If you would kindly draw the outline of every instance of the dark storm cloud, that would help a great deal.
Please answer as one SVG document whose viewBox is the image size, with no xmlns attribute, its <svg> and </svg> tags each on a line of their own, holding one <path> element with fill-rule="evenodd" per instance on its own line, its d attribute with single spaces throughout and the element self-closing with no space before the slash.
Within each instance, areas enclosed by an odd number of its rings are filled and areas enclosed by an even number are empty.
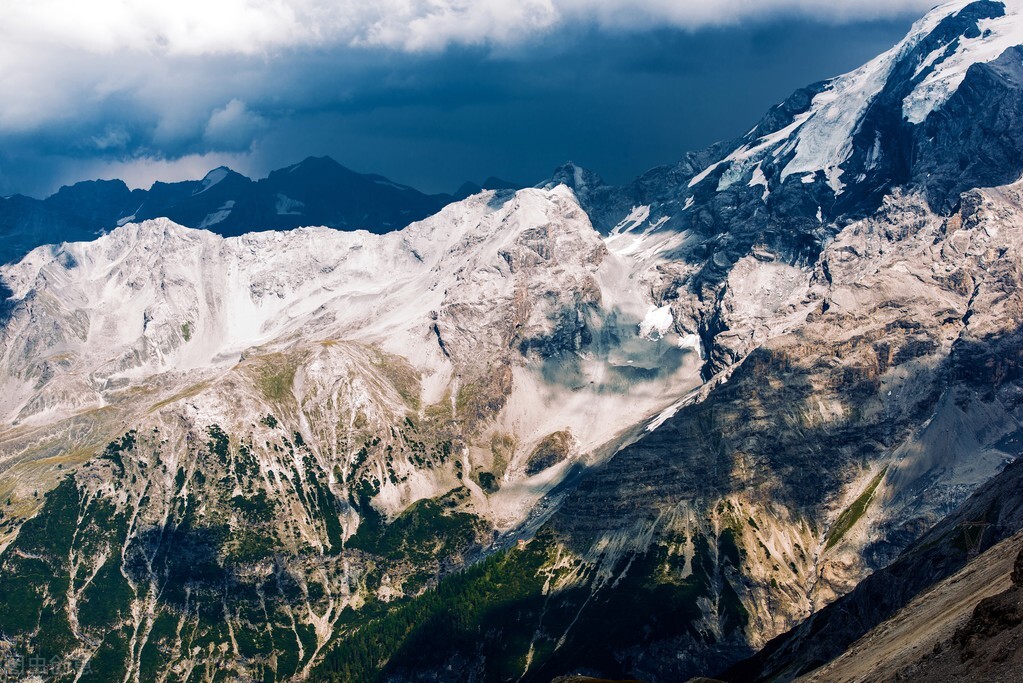
<svg viewBox="0 0 1023 683">
<path fill-rule="evenodd" d="M 148 184 L 153 178 L 194 177 L 223 162 L 255 176 L 310 155 L 328 154 L 357 170 L 377 172 L 430 191 L 452 191 L 464 180 L 496 175 L 527 183 L 539 181 L 558 164 L 570 159 L 621 182 L 656 164 L 671 162 L 685 151 L 746 132 L 766 109 L 800 86 L 849 70 L 891 46 L 903 35 L 913 17 L 903 16 L 882 21 L 835 24 L 801 20 L 772 21 L 691 31 L 667 28 L 625 32 L 567 26 L 531 39 L 497 46 L 452 46 L 441 51 L 415 54 L 375 47 L 317 46 L 260 56 L 233 54 L 178 55 L 140 54 L 126 66 L 120 53 L 80 55 L 68 50 L 62 81 L 77 100 L 73 111 L 45 114 L 40 125 L 0 128 L 0 191 L 45 194 L 60 184 L 94 176 L 121 176 L 136 184 Z M 98 82 L 90 75 L 105 71 L 111 76 Z"/>
</svg>

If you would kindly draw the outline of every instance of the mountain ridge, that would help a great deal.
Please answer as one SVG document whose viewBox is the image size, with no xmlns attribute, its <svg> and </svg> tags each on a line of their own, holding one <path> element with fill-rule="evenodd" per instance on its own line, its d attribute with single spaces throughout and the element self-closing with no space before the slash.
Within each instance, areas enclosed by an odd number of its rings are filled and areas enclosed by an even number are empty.
<svg viewBox="0 0 1023 683">
<path fill-rule="evenodd" d="M 127 222 L 166 217 L 184 225 L 232 236 L 259 230 L 277 230 L 316 226 L 384 232 L 396 230 L 439 211 L 454 199 L 449 194 L 428 195 L 375 174 L 358 174 L 327 157 L 310 157 L 298 163 L 269 173 L 267 177 L 254 181 L 224 166 L 212 170 L 199 180 L 168 183 L 156 182 L 147 190 L 130 190 L 122 180 L 85 181 L 64 187 L 45 199 L 38 200 L 18 195 L 0 199 L 0 262 L 8 262 L 41 245 L 88 240 Z"/>
</svg>

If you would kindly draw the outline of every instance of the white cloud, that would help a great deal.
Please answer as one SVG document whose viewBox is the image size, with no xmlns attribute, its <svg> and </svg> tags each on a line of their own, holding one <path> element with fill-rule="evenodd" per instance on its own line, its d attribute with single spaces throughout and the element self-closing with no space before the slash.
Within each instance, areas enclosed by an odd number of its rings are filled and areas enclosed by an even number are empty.
<svg viewBox="0 0 1023 683">
<path fill-rule="evenodd" d="M 933 0 L 608 0 L 556 0 L 562 16 L 580 20 L 591 20 L 606 28 L 641 28 L 656 25 L 666 25 L 684 28 L 696 28 L 727 25 L 751 21 L 759 21 L 780 16 L 810 17 L 826 21 L 840 22 L 884 18 L 910 13 L 922 14 L 939 3 Z"/>
<path fill-rule="evenodd" d="M 70 184 L 84 178 L 120 178 L 131 188 L 149 188 L 154 181 L 177 182 L 202 178 L 210 169 L 220 166 L 228 166 L 244 174 L 254 174 L 258 169 L 252 166 L 251 156 L 247 154 L 212 153 L 210 154 L 191 154 L 173 159 L 157 158 L 143 156 L 114 161 L 97 160 L 75 165 L 66 169 L 66 177 L 62 177 L 58 174 L 55 184 Z"/>
<path fill-rule="evenodd" d="M 142 106 L 161 106 L 159 89 L 175 80 L 179 65 L 195 71 L 194 60 L 231 59 L 266 65 L 292 53 L 313 49 L 373 47 L 410 52 L 437 51 L 451 45 L 513 45 L 567 25 L 594 24 L 613 30 L 632 30 L 664 25 L 688 28 L 756 20 L 781 14 L 802 15 L 839 21 L 925 11 L 933 0 L 173 0 L 10 0 L 4 3 L 0 25 L 0 133 L 27 133 L 57 123 L 80 120 L 83 114 L 112 100 L 146 91 Z M 188 110 L 175 92 L 166 112 L 152 112 L 160 124 L 154 135 L 156 142 L 199 136 L 212 109 Z M 208 92 L 195 98 L 207 106 L 218 98 Z"/>
<path fill-rule="evenodd" d="M 513 43 L 550 30 L 562 21 L 558 0 L 519 0 L 512 2 L 505 0 L 382 0 L 372 3 L 374 10 L 364 25 L 356 26 L 351 42 L 357 45 L 379 46 L 414 51 L 439 49 L 451 44 Z"/>
<path fill-rule="evenodd" d="M 92 141 L 97 149 L 102 151 L 115 149 L 122 149 L 126 148 L 131 138 L 130 134 L 123 126 L 117 125 L 108 125 L 100 135 L 92 136 Z"/>
<path fill-rule="evenodd" d="M 245 103 L 238 99 L 233 99 L 222 108 L 214 110 L 206 125 L 203 137 L 206 142 L 216 149 L 229 150 L 242 150 L 250 147 L 257 133 L 266 127 L 266 122 L 262 117 L 248 109 Z"/>
<path fill-rule="evenodd" d="M 122 50 L 151 51 L 175 54 L 252 53 L 278 46 L 288 46 L 314 32 L 311 22 L 303 23 L 302 9 L 315 7 L 315 3 L 299 0 L 176 0 L 172 2 L 152 2 L 148 0 L 95 0 L 87 3 L 76 0 L 17 0 L 4 8 L 4 20 L 0 33 L 6 41 L 25 44 L 46 43 L 98 53 L 107 53 Z"/>
<path fill-rule="evenodd" d="M 662 24 L 690 28 L 759 19 L 778 14 L 808 15 L 838 21 L 925 11 L 933 0 L 214 0 L 177 0 L 168 3 L 149 0 L 17 0 L 5 7 L 0 36 L 5 51 L 49 44 L 100 53 L 128 50 L 180 55 L 225 54 L 257 54 L 278 49 L 337 44 L 377 46 L 412 51 L 439 49 L 449 44 L 512 43 L 573 21 L 593 21 L 608 28 L 630 28 Z"/>
</svg>

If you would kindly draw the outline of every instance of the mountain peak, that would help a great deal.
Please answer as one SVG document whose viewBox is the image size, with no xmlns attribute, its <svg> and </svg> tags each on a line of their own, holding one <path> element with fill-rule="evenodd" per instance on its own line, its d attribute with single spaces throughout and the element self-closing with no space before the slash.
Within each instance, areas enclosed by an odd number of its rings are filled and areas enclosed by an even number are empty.
<svg viewBox="0 0 1023 683">
<path fill-rule="evenodd" d="M 713 205 L 722 192 L 721 205 L 708 214 L 695 210 L 679 221 L 683 230 L 698 216 L 716 215 L 723 206 L 758 205 L 781 221 L 820 207 L 819 226 L 867 215 L 894 186 L 922 188 L 935 211 L 951 211 L 963 190 L 1013 182 L 1023 171 L 1023 137 L 1015 123 L 1023 107 L 1023 0 L 955 2 L 937 7 L 918 21 L 898 44 L 854 71 L 803 89 L 772 110 L 750 132 L 732 143 L 718 146 L 681 180 L 687 207 Z M 645 190 L 631 199 L 647 203 Z M 746 194 L 758 196 L 760 200 L 746 201 Z"/>
<path fill-rule="evenodd" d="M 193 194 L 200 194 L 219 184 L 229 178 L 235 178 L 243 180 L 250 180 L 246 177 L 225 166 L 220 166 L 208 172 L 200 182 L 200 187 L 193 192 Z"/>
<path fill-rule="evenodd" d="M 551 178 L 545 185 L 549 186 L 553 184 L 564 184 L 579 193 L 605 184 L 602 178 L 596 173 L 569 161 L 556 169 Z"/>
<path fill-rule="evenodd" d="M 282 172 L 293 173 L 298 172 L 311 173 L 335 173 L 339 172 L 356 173 L 331 157 L 325 155 L 323 156 L 310 156 L 297 163 L 283 169 Z"/>
<path fill-rule="evenodd" d="M 87 188 L 116 188 L 127 187 L 126 183 L 120 179 L 92 179 L 75 182 L 71 185 L 64 185 L 59 188 L 55 194 L 60 194 Z"/>
<path fill-rule="evenodd" d="M 1023 43 L 1023 3 L 1018 0 L 1000 1 L 982 0 L 966 4 L 959 2 L 939 7 L 917 24 L 920 30 L 910 34 L 908 41 L 927 32 L 920 42 L 929 41 L 928 51 L 914 72 L 915 88 L 903 101 L 903 112 L 908 122 L 920 124 L 935 110 L 941 107 L 961 86 L 972 65 L 989 63 L 997 59 L 1008 49 Z"/>
<path fill-rule="evenodd" d="M 464 182 L 452 196 L 455 201 L 459 201 L 473 195 L 485 190 L 516 190 L 523 189 L 525 185 L 501 179 L 494 176 L 489 176 L 484 180 L 482 184 L 477 184 L 471 181 Z"/>
</svg>

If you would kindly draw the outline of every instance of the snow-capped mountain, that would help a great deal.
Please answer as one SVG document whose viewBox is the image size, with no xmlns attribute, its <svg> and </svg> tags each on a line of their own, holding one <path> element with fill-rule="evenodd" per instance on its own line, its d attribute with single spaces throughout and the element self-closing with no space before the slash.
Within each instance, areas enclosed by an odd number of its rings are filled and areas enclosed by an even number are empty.
<svg viewBox="0 0 1023 683">
<path fill-rule="evenodd" d="M 1023 2 L 943 4 L 921 19 L 898 46 L 850 74 L 799 91 L 746 134 L 616 188 L 572 164 L 536 189 L 480 191 L 385 235 L 320 226 L 234 235 L 263 210 L 299 223 L 329 214 L 313 200 L 343 180 L 333 166 L 301 165 L 254 184 L 222 168 L 190 187 L 156 186 L 134 218 L 92 241 L 40 247 L 0 271 L 6 301 L 0 311 L 0 500 L 5 500 L 0 581 L 0 649 L 23 638 L 90 665 L 79 680 L 509 680 L 548 681 L 567 672 L 668 682 L 724 670 L 885 567 L 1019 455 L 1023 423 L 1023 231 L 1022 62 Z M 190 227 L 165 217 L 140 219 L 171 206 Z"/>
<path fill-rule="evenodd" d="M 799 91 L 770 111 L 745 136 L 684 157 L 678 164 L 654 169 L 626 187 L 609 187 L 594 174 L 571 166 L 559 170 L 552 179 L 574 188 L 599 229 L 608 233 L 630 216 L 634 207 L 649 207 L 644 221 L 623 223 L 630 230 L 685 230 L 704 236 L 700 248 L 732 263 L 760 243 L 793 258 L 814 258 L 821 244 L 845 224 L 871 214 L 894 187 L 911 187 L 924 193 L 932 209 L 945 213 L 955 207 L 962 190 L 1012 183 L 1023 173 L 1023 142 L 1017 124 L 1021 108 L 1020 3 L 1010 2 L 955 2 L 941 5 L 916 23 L 902 42 L 857 70 Z M 708 269 L 707 278 L 718 279 L 728 268 Z"/>
<path fill-rule="evenodd" d="M 384 235 L 313 228 L 228 238 L 182 227 L 164 219 L 124 226 L 92 242 L 40 248 L 2 273 L 13 294 L 3 336 L 4 420 L 14 426 L 53 424 L 85 410 L 110 409 L 121 401 L 126 387 L 163 386 L 172 394 L 231 371 L 241 360 L 338 340 L 402 357 L 419 385 L 412 398 L 423 405 L 451 404 L 467 426 L 513 435 L 520 448 L 505 465 L 508 484 L 530 468 L 518 460 L 555 431 L 571 435 L 572 453 L 589 457 L 601 446 L 699 383 L 699 341 L 675 334 L 670 311 L 652 306 L 643 279 L 653 263 L 609 251 L 565 187 L 552 190 L 527 190 L 501 198 L 493 192 L 477 195 L 405 230 Z M 399 511 L 419 497 L 444 491 L 409 487 L 395 493 L 392 506 Z M 492 394 L 490 410 L 478 419 L 472 412 L 472 392 Z M 520 520 L 516 509 L 505 524 Z M 224 414 L 219 421 L 242 419 Z"/>
</svg>

